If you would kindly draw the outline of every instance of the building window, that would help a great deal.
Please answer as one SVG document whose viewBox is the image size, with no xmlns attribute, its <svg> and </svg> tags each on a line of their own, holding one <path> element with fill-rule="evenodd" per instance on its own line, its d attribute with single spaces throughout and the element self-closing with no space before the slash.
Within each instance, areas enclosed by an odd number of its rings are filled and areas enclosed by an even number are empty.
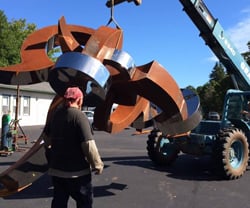
<svg viewBox="0 0 250 208">
<path fill-rule="evenodd" d="M 23 96 L 23 115 L 30 115 L 30 97 L 25 96 L 24 98 Z"/>
<path fill-rule="evenodd" d="M 2 113 L 8 113 L 10 110 L 10 96 L 8 95 L 3 95 L 2 98 Z"/>
</svg>

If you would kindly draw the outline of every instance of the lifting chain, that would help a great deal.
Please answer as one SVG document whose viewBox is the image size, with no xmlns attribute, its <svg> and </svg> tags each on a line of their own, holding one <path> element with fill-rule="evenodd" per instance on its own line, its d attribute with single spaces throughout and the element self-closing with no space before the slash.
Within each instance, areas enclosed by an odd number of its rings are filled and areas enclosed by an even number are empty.
<svg viewBox="0 0 250 208">
<path fill-rule="evenodd" d="M 107 24 L 107 26 L 111 23 L 113 22 L 115 25 L 117 29 L 121 29 L 121 28 L 117 22 L 116 21 L 114 17 L 114 0 L 110 0 L 111 4 L 110 9 L 111 13 L 110 14 L 110 18 Z"/>
</svg>

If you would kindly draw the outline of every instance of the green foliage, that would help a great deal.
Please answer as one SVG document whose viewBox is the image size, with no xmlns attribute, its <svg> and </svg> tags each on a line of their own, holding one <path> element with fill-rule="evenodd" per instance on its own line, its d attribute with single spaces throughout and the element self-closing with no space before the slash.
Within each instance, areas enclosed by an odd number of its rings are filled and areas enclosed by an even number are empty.
<svg viewBox="0 0 250 208">
<path fill-rule="evenodd" d="M 221 82 L 219 81 L 223 80 L 226 76 L 223 65 L 221 64 L 223 63 L 217 62 L 216 63 L 209 77 L 210 77 L 210 81 Z"/>
<path fill-rule="evenodd" d="M 225 96 L 228 89 L 233 89 L 234 87 L 233 83 L 230 76 L 227 74 L 225 69 L 222 63 L 218 62 L 217 62 L 214 67 L 209 77 L 209 81 L 202 86 L 199 86 L 196 90 L 200 98 L 200 101 L 203 112 L 203 116 L 204 114 L 205 118 L 209 111 L 216 111 L 220 113 L 221 114 L 223 109 L 224 99 Z M 250 63 L 250 52 L 247 52 L 242 54 L 247 62 L 249 65 Z M 250 46 L 250 42 L 249 41 L 248 46 Z"/>
<path fill-rule="evenodd" d="M 22 44 L 28 36 L 36 30 L 36 25 L 32 23 L 26 23 L 26 19 L 13 20 L 9 22 L 8 21 L 6 16 L 3 11 L 0 10 L 0 26 L 1 24 L 0 31 L 0 66 L 7 66 L 17 64 L 21 62 L 20 52 Z M 53 62 L 55 62 L 57 58 L 57 54 L 61 53 L 61 49 L 59 47 L 57 48 L 52 48 L 48 53 L 48 55 Z"/>
<path fill-rule="evenodd" d="M 249 51 L 245 52 L 242 54 L 249 66 L 250 64 L 250 40 L 247 44 L 247 45 L 249 49 Z"/>
<path fill-rule="evenodd" d="M 198 91 L 194 88 L 196 87 L 194 87 L 190 85 L 186 87 L 188 89 L 194 92 L 196 92 Z"/>
<path fill-rule="evenodd" d="M 225 69 L 221 63 L 217 62 L 214 67 L 210 75 L 210 80 L 205 84 L 204 85 L 197 88 L 197 92 L 200 98 L 200 102 L 202 107 L 204 117 L 205 116 L 206 117 L 209 111 L 215 111 L 221 113 L 223 109 L 223 104 L 225 95 L 227 90 L 231 88 L 233 88 L 233 84 L 231 78 L 226 74 Z"/>
<path fill-rule="evenodd" d="M 51 61 L 56 62 L 57 58 L 59 57 L 62 52 L 60 47 L 56 47 L 52 48 L 52 49 L 48 51 L 48 55 Z"/>
<path fill-rule="evenodd" d="M 25 19 L 13 20 L 10 22 L 8 22 L 7 18 L 4 13 L 4 12 L 0 10 L 0 26 L 1 24 L 0 33 L 0 40 L 1 38 L 0 47 L 0 66 L 6 66 L 15 64 L 20 63 L 21 59 L 20 58 L 20 50 L 23 42 L 28 35 L 32 33 L 36 29 L 36 25 L 34 24 L 27 24 Z"/>
</svg>

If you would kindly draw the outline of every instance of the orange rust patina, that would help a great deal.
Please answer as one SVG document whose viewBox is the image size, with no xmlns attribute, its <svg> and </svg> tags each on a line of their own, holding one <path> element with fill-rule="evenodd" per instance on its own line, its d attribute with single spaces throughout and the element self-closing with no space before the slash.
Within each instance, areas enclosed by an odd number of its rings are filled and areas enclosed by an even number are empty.
<svg viewBox="0 0 250 208">
<path fill-rule="evenodd" d="M 198 112 L 199 102 L 193 102 L 194 95 L 188 91 L 180 90 L 176 82 L 171 76 L 158 62 L 154 61 L 141 66 L 125 66 L 113 57 L 117 51 L 122 50 L 123 40 L 123 33 L 121 29 L 116 29 L 105 26 L 94 29 L 86 27 L 66 24 L 64 16 L 59 20 L 58 25 L 49 26 L 36 31 L 27 37 L 22 46 L 21 51 L 21 63 L 14 65 L 0 68 L 0 83 L 12 85 L 25 85 L 48 81 L 57 94 L 51 104 L 47 116 L 46 124 L 50 119 L 54 111 L 62 105 L 64 99 L 60 96 L 63 92 L 62 89 L 71 84 L 76 84 L 85 92 L 88 82 L 92 82 L 94 98 L 86 102 L 92 106 L 95 101 L 95 107 L 94 124 L 98 129 L 106 131 L 110 133 L 116 133 L 121 131 L 128 126 L 141 129 L 156 124 L 160 131 L 169 137 L 175 138 L 183 135 L 187 135 L 199 122 L 201 118 Z M 0 183 L 4 186 L 0 191 L 0 196 L 10 195 L 23 189 L 30 185 L 46 171 L 47 162 L 44 155 L 43 142 L 46 142 L 46 135 L 44 131 L 30 150 L 16 163 L 0 175 Z M 54 64 L 48 57 L 47 50 L 57 46 L 61 47 L 62 54 L 58 59 Z M 84 70 L 85 62 L 98 65 L 92 71 Z M 105 84 L 99 83 L 102 73 L 108 77 Z M 197 105 L 191 112 L 188 106 L 190 100 Z M 112 106 L 115 102 L 118 106 L 115 111 L 111 112 Z M 25 169 L 27 164 L 31 165 L 28 172 L 19 170 Z M 86 64 L 86 67 L 90 68 L 93 66 Z M 79 62 L 79 65 L 71 62 Z M 96 101 L 97 97 L 102 99 Z M 90 97 L 90 92 L 86 97 Z"/>
<path fill-rule="evenodd" d="M 160 122 L 164 122 L 168 121 L 179 122 L 186 120 L 188 116 L 186 103 L 181 91 L 175 81 L 171 76 L 160 64 L 155 61 L 149 63 L 138 67 L 134 67 L 132 71 L 128 71 L 122 67 L 119 67 L 109 62 L 115 50 L 121 50 L 123 43 L 123 33 L 121 29 L 113 28 L 102 26 L 95 30 L 87 27 L 66 24 L 65 18 L 63 17 L 59 20 L 58 25 L 46 27 L 36 31 L 28 37 L 24 42 L 21 49 L 21 63 L 14 65 L 0 68 L 1 73 L 8 79 L 0 80 L 0 82 L 7 84 L 31 84 L 44 81 L 48 81 L 48 75 L 55 65 L 49 58 L 46 51 L 46 47 L 50 44 L 54 47 L 61 46 L 62 53 L 75 52 L 85 54 L 98 60 L 105 65 L 110 75 L 109 79 L 106 86 L 106 93 L 102 103 L 96 108 L 95 117 L 95 125 L 100 129 L 111 133 L 115 133 L 121 131 L 134 122 L 139 120 L 143 123 L 151 119 L 149 103 L 151 102 L 158 106 L 164 112 L 161 116 L 157 115 Z M 117 108 L 114 112 L 110 112 L 113 103 L 119 104 Z M 30 73 L 26 81 L 26 76 L 21 75 L 24 73 Z M 173 132 L 173 134 L 184 133 L 182 132 Z"/>
<path fill-rule="evenodd" d="M 95 112 L 95 124 L 98 128 L 113 133 L 119 132 L 135 121 L 142 113 L 143 117 L 142 121 L 145 122 L 150 112 L 148 106 L 150 101 L 161 108 L 166 113 L 162 118 L 163 121 L 175 116 L 175 120 L 181 121 L 187 119 L 187 107 L 183 96 L 175 81 L 161 65 L 154 61 L 147 64 L 136 68 L 132 77 L 129 79 L 123 78 L 129 76 L 122 76 L 119 81 L 115 80 L 106 98 L 105 103 L 102 107 L 102 109 L 97 108 Z M 119 105 L 115 111 L 110 114 L 110 111 L 113 103 L 126 104 L 130 105 Z"/>
</svg>

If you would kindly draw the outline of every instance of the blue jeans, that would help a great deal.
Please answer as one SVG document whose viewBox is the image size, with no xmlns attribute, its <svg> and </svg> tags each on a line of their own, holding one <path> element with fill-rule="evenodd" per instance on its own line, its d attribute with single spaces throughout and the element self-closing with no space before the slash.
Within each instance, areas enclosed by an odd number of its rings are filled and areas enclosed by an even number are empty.
<svg viewBox="0 0 250 208">
<path fill-rule="evenodd" d="M 92 208 L 93 198 L 93 190 L 91 182 L 91 174 L 88 175 L 75 178 L 63 178 L 52 176 L 52 182 L 54 187 L 54 191 L 52 203 L 51 208 L 67 208 L 69 197 L 72 197 L 76 202 L 77 208 Z"/>
</svg>

